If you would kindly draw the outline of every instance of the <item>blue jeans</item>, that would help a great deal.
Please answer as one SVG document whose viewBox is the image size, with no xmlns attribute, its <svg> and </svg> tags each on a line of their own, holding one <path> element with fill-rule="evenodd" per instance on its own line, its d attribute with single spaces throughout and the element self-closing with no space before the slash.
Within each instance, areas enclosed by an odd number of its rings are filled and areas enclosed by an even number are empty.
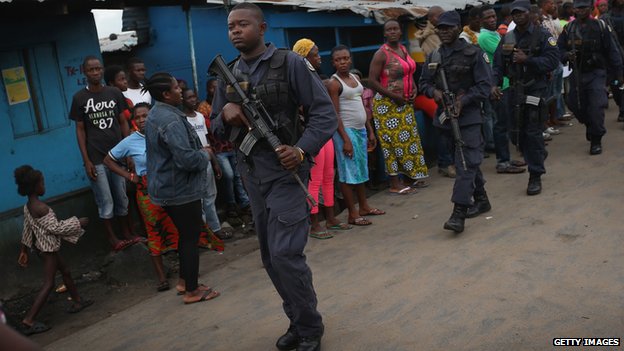
<svg viewBox="0 0 624 351">
<path fill-rule="evenodd" d="M 126 193 L 126 180 L 122 177 L 116 174 L 103 164 L 95 165 L 97 176 L 95 181 L 90 180 L 91 187 L 94 195 L 100 219 L 111 219 L 115 216 L 126 216 L 128 213 L 128 199 Z"/>
<path fill-rule="evenodd" d="M 237 161 L 235 151 L 226 151 L 217 154 L 216 156 L 222 171 L 222 178 L 224 182 L 224 195 L 225 200 L 228 205 L 234 205 L 238 202 L 236 200 L 237 198 L 241 209 L 249 206 L 250 202 L 247 194 L 242 182 L 241 177 L 237 169 Z"/>
<path fill-rule="evenodd" d="M 561 63 L 558 68 L 553 71 L 553 80 L 551 84 L 551 96 L 554 96 L 556 100 L 556 116 L 559 120 L 565 113 L 565 107 L 563 98 L 562 94 L 563 84 L 563 66 Z"/>
<path fill-rule="evenodd" d="M 210 229 L 214 232 L 221 230 L 220 222 L 217 213 L 216 209 L 215 204 L 217 193 L 216 185 L 215 181 L 214 172 L 210 163 L 209 162 L 207 170 L 207 196 L 202 199 L 202 205 L 203 215 L 206 223 Z"/>
<path fill-rule="evenodd" d="M 452 146 L 448 144 L 449 140 L 443 136 L 441 131 L 437 128 L 435 128 L 436 132 L 436 136 L 437 140 L 436 139 L 437 153 L 437 160 L 438 168 L 446 168 L 454 163 L 452 155 L 450 149 L 451 151 Z"/>
</svg>

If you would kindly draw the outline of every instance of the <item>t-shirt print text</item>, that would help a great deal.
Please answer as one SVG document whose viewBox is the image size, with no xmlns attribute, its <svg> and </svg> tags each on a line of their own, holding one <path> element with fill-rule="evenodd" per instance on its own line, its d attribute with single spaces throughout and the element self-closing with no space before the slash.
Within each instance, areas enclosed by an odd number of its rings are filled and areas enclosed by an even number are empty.
<svg viewBox="0 0 624 351">
<path fill-rule="evenodd" d="M 116 110 L 116 103 L 114 100 L 104 101 L 100 101 L 96 103 L 93 98 L 89 98 L 84 107 L 84 112 L 88 117 L 90 121 L 100 129 L 107 129 L 112 127 L 114 119 L 117 115 Z"/>
</svg>

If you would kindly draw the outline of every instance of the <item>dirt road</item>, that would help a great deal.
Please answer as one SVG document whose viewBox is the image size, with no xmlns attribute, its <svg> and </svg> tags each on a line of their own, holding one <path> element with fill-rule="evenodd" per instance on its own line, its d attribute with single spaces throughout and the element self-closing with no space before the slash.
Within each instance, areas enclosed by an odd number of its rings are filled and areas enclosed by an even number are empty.
<svg viewBox="0 0 624 351">
<path fill-rule="evenodd" d="M 488 158 L 483 166 L 493 210 L 485 215 L 467 221 L 466 231 L 458 236 L 443 230 L 441 226 L 451 212 L 450 194 L 453 180 L 442 178 L 433 169 L 429 187 L 412 196 L 390 196 L 381 192 L 370 199 L 370 204 L 388 211 L 386 216 L 372 217 L 374 225 L 337 234 L 333 239 L 322 241 L 311 239 L 306 250 L 325 323 L 324 350 L 551 350 L 554 337 L 624 337 L 624 242 L 622 201 L 624 197 L 624 136 L 623 125 L 616 123 L 613 106 L 608 116 L 603 155 L 589 156 L 583 128 L 575 121 L 550 143 L 543 193 L 532 198 L 524 195 L 529 174 L 499 175 L 494 172 L 495 157 Z M 277 295 L 263 269 L 257 252 L 253 252 L 203 277 L 203 281 L 222 292 L 222 296 L 213 301 L 185 307 L 174 292 L 158 295 L 46 347 L 50 350 L 209 350 L 273 350 L 275 340 L 288 326 Z M 212 263 L 204 256 L 202 266 L 207 267 Z"/>
</svg>

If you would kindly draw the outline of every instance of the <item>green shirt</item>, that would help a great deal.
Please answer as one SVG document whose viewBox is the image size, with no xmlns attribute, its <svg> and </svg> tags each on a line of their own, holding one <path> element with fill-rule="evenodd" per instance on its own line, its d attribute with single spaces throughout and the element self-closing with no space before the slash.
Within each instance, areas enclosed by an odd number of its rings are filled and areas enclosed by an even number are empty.
<svg viewBox="0 0 624 351">
<path fill-rule="evenodd" d="M 484 28 L 480 29 L 480 34 L 478 38 L 478 43 L 480 47 L 487 55 L 489 59 L 490 65 L 493 65 L 493 61 L 494 53 L 501 39 L 501 37 L 499 33 L 495 31 L 491 31 Z M 507 77 L 503 77 L 502 90 L 509 88 L 509 81 Z"/>
</svg>

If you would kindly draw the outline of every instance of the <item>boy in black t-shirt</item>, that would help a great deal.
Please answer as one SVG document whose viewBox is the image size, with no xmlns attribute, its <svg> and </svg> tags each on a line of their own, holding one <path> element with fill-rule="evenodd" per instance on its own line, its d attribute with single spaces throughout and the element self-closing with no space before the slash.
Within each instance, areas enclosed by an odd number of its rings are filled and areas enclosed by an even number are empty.
<svg viewBox="0 0 624 351">
<path fill-rule="evenodd" d="M 125 179 L 113 173 L 103 164 L 103 160 L 109 150 L 129 134 L 129 128 L 127 122 L 122 113 L 128 107 L 125 98 L 118 89 L 102 85 L 102 66 L 99 59 L 94 56 L 87 56 L 83 63 L 83 68 L 88 84 L 86 88 L 79 91 L 74 95 L 69 117 L 76 122 L 76 131 L 78 144 L 83 160 L 86 173 L 89 178 L 98 208 L 99 216 L 103 220 L 106 230 L 108 239 L 115 251 L 119 251 L 130 245 L 139 241 L 139 237 L 133 236 L 128 215 L 128 200 L 125 187 Z M 114 216 L 119 217 L 122 233 L 126 240 L 121 240 L 113 233 L 112 220 Z"/>
</svg>

